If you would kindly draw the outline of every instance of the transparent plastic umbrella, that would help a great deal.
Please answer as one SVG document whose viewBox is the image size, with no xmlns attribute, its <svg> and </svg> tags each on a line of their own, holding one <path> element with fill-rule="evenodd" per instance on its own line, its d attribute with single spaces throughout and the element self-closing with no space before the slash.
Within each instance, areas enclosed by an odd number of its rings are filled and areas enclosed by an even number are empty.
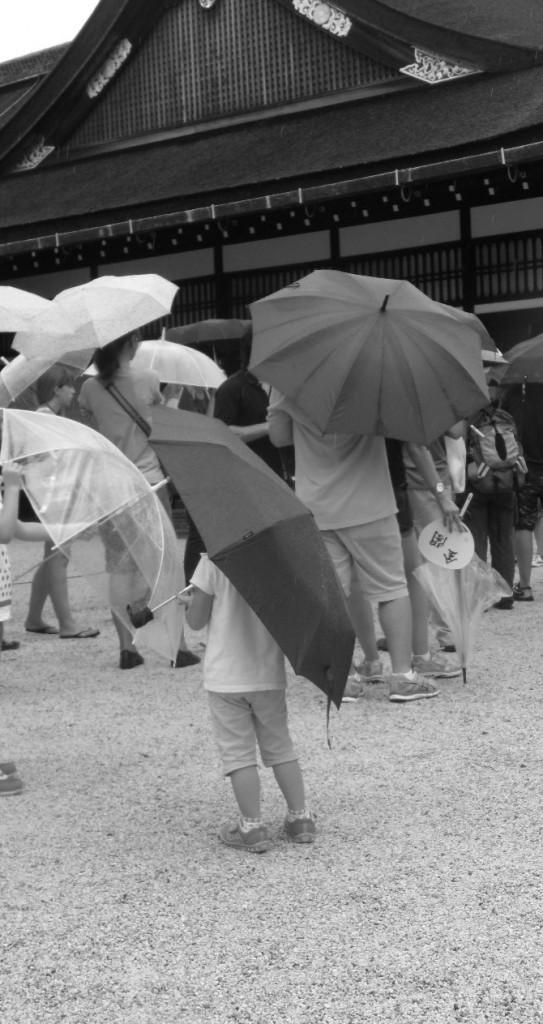
<svg viewBox="0 0 543 1024">
<path fill-rule="evenodd" d="M 0 373 L 0 407 L 4 408 L 30 388 L 38 381 L 40 377 L 54 365 L 60 363 L 69 370 L 73 371 L 74 376 L 81 375 L 93 353 L 93 348 L 76 352 L 66 352 L 60 360 L 53 360 L 49 358 L 37 357 L 28 359 L 22 354 L 18 355 L 10 362 L 6 363 Z"/>
<path fill-rule="evenodd" d="M 436 608 L 451 628 L 458 658 L 463 672 L 464 683 L 467 681 L 467 669 L 474 645 L 475 638 L 482 614 L 503 597 L 510 597 L 513 592 L 502 576 L 474 554 L 468 564 L 459 569 L 427 561 L 414 570 L 414 574 Z"/>
<path fill-rule="evenodd" d="M 69 419 L 15 409 L 4 409 L 0 462 L 16 461 L 24 468 L 24 488 L 35 511 L 56 545 L 63 550 L 104 601 L 140 642 L 154 649 L 171 661 L 176 658 L 183 622 L 183 608 L 173 598 L 185 585 L 175 532 L 159 498 L 139 470 L 109 441 L 91 428 Z M 149 606 L 157 609 L 153 619 L 136 632 L 126 608 L 129 604 L 133 611 Z"/>
<path fill-rule="evenodd" d="M 184 345 L 162 339 L 141 341 L 131 366 L 137 370 L 154 370 L 158 375 L 161 382 L 216 390 L 226 378 L 224 371 L 210 358 L 203 353 Z M 95 375 L 97 370 L 92 366 L 87 369 L 88 375 Z"/>
</svg>

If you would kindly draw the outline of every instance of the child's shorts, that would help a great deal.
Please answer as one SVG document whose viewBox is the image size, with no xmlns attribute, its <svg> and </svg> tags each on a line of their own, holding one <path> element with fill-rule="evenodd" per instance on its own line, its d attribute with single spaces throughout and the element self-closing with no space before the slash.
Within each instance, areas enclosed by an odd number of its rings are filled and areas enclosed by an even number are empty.
<svg viewBox="0 0 543 1024">
<path fill-rule="evenodd" d="M 209 704 L 214 735 L 222 761 L 225 776 L 242 768 L 257 765 L 256 746 L 258 741 L 263 766 L 270 767 L 298 759 L 288 732 L 286 694 L 284 689 L 227 693 L 208 691 Z"/>
<path fill-rule="evenodd" d="M 5 546 L 0 544 L 0 623 L 9 620 L 11 616 L 12 589 L 10 561 L 7 550 Z"/>
</svg>

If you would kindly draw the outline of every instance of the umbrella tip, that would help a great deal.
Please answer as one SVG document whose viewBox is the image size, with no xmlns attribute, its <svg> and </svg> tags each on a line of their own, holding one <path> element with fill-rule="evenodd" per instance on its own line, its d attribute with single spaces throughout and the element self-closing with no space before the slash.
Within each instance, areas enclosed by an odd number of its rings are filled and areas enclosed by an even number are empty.
<svg viewBox="0 0 543 1024">
<path fill-rule="evenodd" d="M 380 306 L 380 311 L 383 312 L 387 309 L 386 308 L 389 298 L 389 294 L 386 294 L 383 301 L 381 308 Z"/>
</svg>

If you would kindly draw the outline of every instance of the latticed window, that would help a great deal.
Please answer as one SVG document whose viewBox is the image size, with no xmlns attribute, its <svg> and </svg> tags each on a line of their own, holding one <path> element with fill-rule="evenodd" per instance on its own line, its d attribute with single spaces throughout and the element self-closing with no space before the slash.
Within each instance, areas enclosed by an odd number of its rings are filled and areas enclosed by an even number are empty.
<svg viewBox="0 0 543 1024">
<path fill-rule="evenodd" d="M 475 247 L 476 285 L 477 302 L 481 303 L 508 300 L 535 298 L 543 295 L 543 237 L 541 232 L 533 232 L 506 238 L 493 238 L 478 240 Z"/>
<path fill-rule="evenodd" d="M 399 73 L 366 57 L 313 26 L 272 0 L 219 0 L 211 10 L 204 10 L 196 0 L 184 0 L 167 9 L 142 47 L 129 62 L 70 140 L 70 149 L 132 137 L 235 114 L 279 105 L 400 78 Z"/>
<path fill-rule="evenodd" d="M 341 269 L 347 272 L 363 275 L 408 280 L 434 300 L 453 305 L 462 305 L 463 292 L 462 285 L 462 260 L 460 243 L 449 243 L 425 248 L 365 255 L 341 261 Z"/>
</svg>

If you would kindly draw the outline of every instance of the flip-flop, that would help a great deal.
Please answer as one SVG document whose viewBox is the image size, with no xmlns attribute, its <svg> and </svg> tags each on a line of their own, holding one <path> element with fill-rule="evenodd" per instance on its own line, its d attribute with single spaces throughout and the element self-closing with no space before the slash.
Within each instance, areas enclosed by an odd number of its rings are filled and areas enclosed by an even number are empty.
<svg viewBox="0 0 543 1024">
<path fill-rule="evenodd" d="M 92 638 L 97 637 L 100 633 L 100 629 L 90 628 L 86 628 L 88 629 L 83 629 L 78 632 L 74 634 L 60 634 L 58 638 L 65 639 Z"/>
<path fill-rule="evenodd" d="M 57 635 L 59 632 L 58 628 L 48 625 L 43 627 L 35 629 L 25 627 L 25 632 L 47 635 Z"/>
</svg>

